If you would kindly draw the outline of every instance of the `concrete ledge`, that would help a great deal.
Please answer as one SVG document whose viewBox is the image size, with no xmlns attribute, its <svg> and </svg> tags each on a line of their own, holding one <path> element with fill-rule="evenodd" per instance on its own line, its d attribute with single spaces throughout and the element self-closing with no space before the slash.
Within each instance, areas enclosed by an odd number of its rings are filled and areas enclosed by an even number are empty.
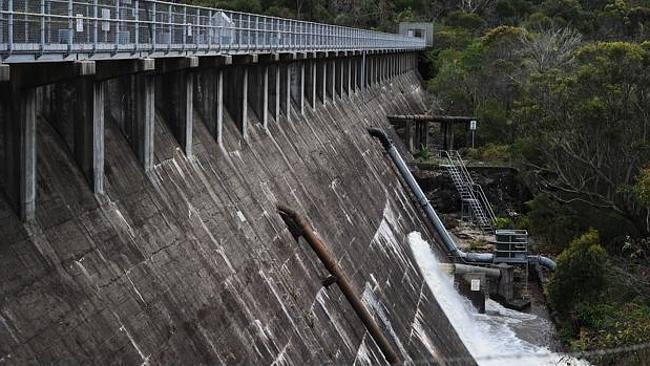
<svg viewBox="0 0 650 366">
<path fill-rule="evenodd" d="M 151 58 L 144 58 L 138 60 L 137 71 L 140 72 L 152 71 L 155 70 L 155 60 Z"/>
<path fill-rule="evenodd" d="M 278 62 L 280 59 L 280 55 L 277 53 L 266 53 L 264 54 L 258 54 L 258 61 L 261 63 L 271 63 Z"/>
<path fill-rule="evenodd" d="M 96 80 L 106 80 L 134 74 L 142 72 L 150 72 L 155 70 L 155 60 L 150 58 L 143 58 L 145 59 L 131 60 L 119 60 L 113 61 L 109 60 L 103 61 L 96 61 Z"/>
<path fill-rule="evenodd" d="M 0 64 L 0 82 L 9 81 L 10 79 L 10 66 L 5 64 Z"/>
<path fill-rule="evenodd" d="M 232 58 L 232 64 L 235 65 L 239 65 L 257 63 L 259 59 L 258 54 L 250 54 L 248 55 L 233 55 Z"/>
<path fill-rule="evenodd" d="M 195 68 L 199 66 L 199 58 L 195 56 L 189 56 L 191 57 L 168 58 L 161 58 L 155 59 L 155 68 L 158 73 L 167 73 L 186 69 Z"/>
<path fill-rule="evenodd" d="M 75 61 L 74 64 L 75 74 L 78 76 L 88 76 L 95 75 L 96 73 L 96 65 L 95 61 L 90 61 L 84 60 L 82 61 Z"/>
<path fill-rule="evenodd" d="M 198 62 L 199 60 L 199 68 L 217 68 L 233 64 L 232 63 L 232 56 L 208 56 L 204 57 L 199 57 Z"/>
<path fill-rule="evenodd" d="M 297 53 L 293 52 L 284 52 L 286 53 L 281 53 L 279 54 L 281 63 L 282 62 L 291 62 L 297 59 Z"/>
</svg>

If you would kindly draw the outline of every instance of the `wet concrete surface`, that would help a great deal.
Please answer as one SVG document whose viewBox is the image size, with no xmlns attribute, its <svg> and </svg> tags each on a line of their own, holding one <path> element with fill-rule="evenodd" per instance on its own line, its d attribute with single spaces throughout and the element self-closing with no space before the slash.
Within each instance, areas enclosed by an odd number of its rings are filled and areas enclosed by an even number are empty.
<svg viewBox="0 0 650 366">
<path fill-rule="evenodd" d="M 199 116 L 195 114 L 191 159 L 186 158 L 165 121 L 158 114 L 155 126 L 155 163 L 151 173 L 145 174 L 116 123 L 106 121 L 106 195 L 93 195 L 61 138 L 47 121 L 39 120 L 37 128 L 38 170 L 36 220 L 26 225 L 20 222 L 4 199 L 0 199 L 0 364 L 145 364 L 160 365 L 277 364 L 300 365 L 323 364 L 385 364 L 384 358 L 336 286 L 322 287 L 326 272 L 304 241 L 296 243 L 275 210 L 278 200 L 296 209 L 309 220 L 362 294 L 373 301 L 373 314 L 402 355 L 425 364 L 441 359 L 469 356 L 414 264 L 405 236 L 416 229 L 433 243 L 436 238 L 408 193 L 381 145 L 367 134 L 367 127 L 389 127 L 386 114 L 420 114 L 425 108 L 424 90 L 418 75 L 410 73 L 388 83 L 307 112 L 270 123 L 268 132 L 254 118 L 249 125 L 249 139 L 244 141 L 234 122 L 226 115 L 223 147 L 219 146 Z"/>
</svg>

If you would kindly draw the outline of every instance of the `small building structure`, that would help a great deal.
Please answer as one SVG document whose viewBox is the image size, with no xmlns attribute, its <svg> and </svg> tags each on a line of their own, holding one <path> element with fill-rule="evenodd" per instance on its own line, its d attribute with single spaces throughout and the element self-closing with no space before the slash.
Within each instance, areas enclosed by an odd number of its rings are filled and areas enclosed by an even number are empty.
<svg viewBox="0 0 650 366">
<path fill-rule="evenodd" d="M 427 48 L 433 46 L 433 22 L 401 22 L 399 25 L 399 34 L 401 35 L 425 39 Z"/>
</svg>

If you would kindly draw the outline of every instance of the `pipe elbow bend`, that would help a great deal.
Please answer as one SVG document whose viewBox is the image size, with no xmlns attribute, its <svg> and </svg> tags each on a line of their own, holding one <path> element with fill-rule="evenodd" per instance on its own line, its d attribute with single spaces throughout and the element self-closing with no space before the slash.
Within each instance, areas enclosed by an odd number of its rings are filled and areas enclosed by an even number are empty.
<svg viewBox="0 0 650 366">
<path fill-rule="evenodd" d="M 379 139 L 382 144 L 386 150 L 390 149 L 390 148 L 393 144 L 391 140 L 383 130 L 376 128 L 369 128 L 368 131 L 371 136 Z"/>
<path fill-rule="evenodd" d="M 547 268 L 551 271 L 555 271 L 557 266 L 556 262 L 549 258 L 544 256 L 538 255 L 536 256 L 529 256 L 528 258 L 529 262 L 536 263 L 537 263 Z"/>
</svg>

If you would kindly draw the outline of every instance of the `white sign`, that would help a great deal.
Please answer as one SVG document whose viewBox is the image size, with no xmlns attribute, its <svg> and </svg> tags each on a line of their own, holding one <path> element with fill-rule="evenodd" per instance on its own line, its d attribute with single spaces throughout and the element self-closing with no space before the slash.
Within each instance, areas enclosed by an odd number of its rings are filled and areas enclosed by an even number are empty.
<svg viewBox="0 0 650 366">
<path fill-rule="evenodd" d="M 76 14 L 76 32 L 83 32 L 83 14 Z"/>
<path fill-rule="evenodd" d="M 188 23 L 187 28 L 187 36 L 192 37 L 192 23 Z"/>
<path fill-rule="evenodd" d="M 476 130 L 477 128 L 477 121 L 475 120 L 471 120 L 470 123 L 470 130 Z"/>
<path fill-rule="evenodd" d="M 110 17 L 111 12 L 110 9 L 106 8 L 102 8 L 102 19 L 108 20 Z M 106 21 L 102 22 L 101 30 L 105 32 L 109 32 L 110 30 L 110 23 L 109 21 Z"/>
<path fill-rule="evenodd" d="M 480 279 L 472 279 L 471 282 L 471 291 L 475 292 L 480 291 Z"/>
</svg>

